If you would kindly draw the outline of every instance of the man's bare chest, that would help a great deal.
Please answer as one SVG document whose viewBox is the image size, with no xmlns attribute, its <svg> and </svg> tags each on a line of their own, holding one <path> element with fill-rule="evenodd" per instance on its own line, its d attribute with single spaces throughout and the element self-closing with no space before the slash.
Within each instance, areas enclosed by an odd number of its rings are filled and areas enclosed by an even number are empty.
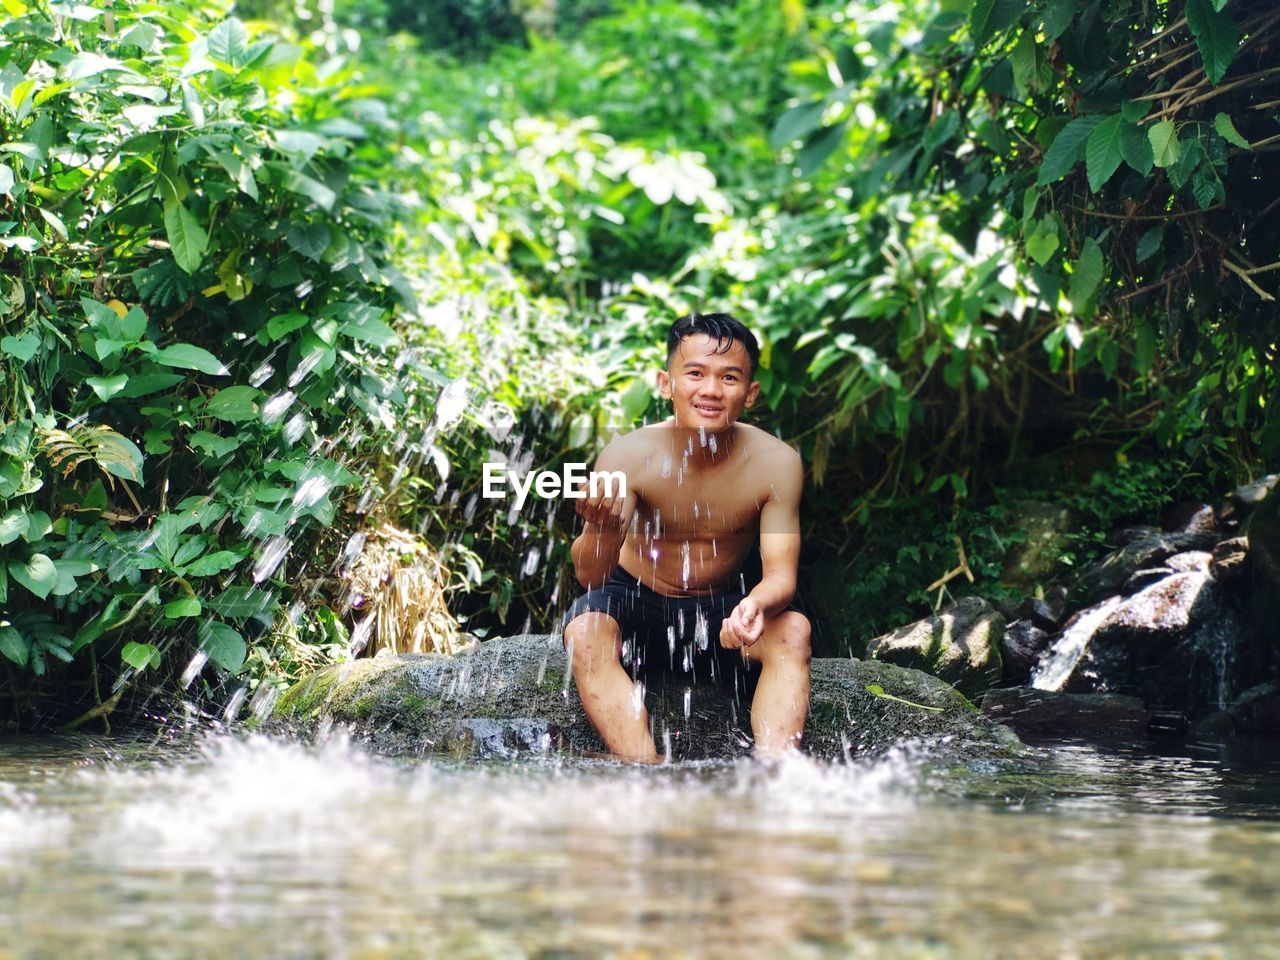
<svg viewBox="0 0 1280 960">
<path fill-rule="evenodd" d="M 762 490 L 739 470 L 723 469 L 701 473 L 686 470 L 678 477 L 674 474 L 663 477 L 661 471 L 643 471 L 633 486 L 638 499 L 636 514 L 636 530 L 646 540 L 676 541 L 687 540 L 705 540 L 753 535 L 757 529 L 760 513 L 769 495 L 769 490 Z"/>
</svg>

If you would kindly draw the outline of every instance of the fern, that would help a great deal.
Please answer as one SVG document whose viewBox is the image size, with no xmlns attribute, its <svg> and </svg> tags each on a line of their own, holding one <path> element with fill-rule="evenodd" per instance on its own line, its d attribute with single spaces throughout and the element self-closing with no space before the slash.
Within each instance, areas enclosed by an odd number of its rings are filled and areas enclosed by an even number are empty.
<svg viewBox="0 0 1280 960">
<path fill-rule="evenodd" d="M 92 462 L 107 476 L 108 484 L 114 489 L 113 477 L 142 483 L 143 454 L 132 441 L 105 425 L 77 424 L 64 429 L 42 430 L 41 448 L 55 470 L 61 470 L 63 477 L 68 477 L 81 463 Z"/>
<path fill-rule="evenodd" d="M 132 278 L 140 299 L 160 308 L 164 308 L 185 302 L 193 296 L 199 288 L 196 278 L 186 274 L 178 268 L 172 258 L 167 257 L 133 272 Z"/>
</svg>

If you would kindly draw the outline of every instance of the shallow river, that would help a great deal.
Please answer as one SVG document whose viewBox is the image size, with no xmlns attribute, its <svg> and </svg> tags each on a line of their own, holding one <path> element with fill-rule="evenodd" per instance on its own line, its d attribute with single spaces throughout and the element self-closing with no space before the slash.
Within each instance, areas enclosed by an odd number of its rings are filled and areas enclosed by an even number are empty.
<svg viewBox="0 0 1280 960">
<path fill-rule="evenodd" d="M 0 742 L 0 958 L 331 957 L 335 958 L 838 957 L 1280 957 L 1280 754 L 1204 747 L 1160 756 L 1117 747 L 1053 744 L 1019 763 L 954 765 L 906 749 L 875 761 L 829 766 L 799 760 L 773 769 L 743 762 L 640 768 L 578 760 L 489 765 L 378 760 L 339 739 L 320 746 L 222 734 L 180 744 L 83 738 Z"/>
</svg>

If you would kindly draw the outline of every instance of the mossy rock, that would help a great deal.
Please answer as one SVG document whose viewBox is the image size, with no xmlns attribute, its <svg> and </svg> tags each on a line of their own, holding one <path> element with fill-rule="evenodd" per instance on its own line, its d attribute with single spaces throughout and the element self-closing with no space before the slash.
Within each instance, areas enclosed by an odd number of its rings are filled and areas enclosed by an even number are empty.
<svg viewBox="0 0 1280 960">
<path fill-rule="evenodd" d="M 452 657 L 435 654 L 382 657 L 329 667 L 296 684 L 277 702 L 272 725 L 306 734 L 341 723 L 375 751 L 391 756 L 443 752 L 472 756 L 508 755 L 527 751 L 600 752 L 603 747 L 583 712 L 574 685 L 565 683 L 567 663 L 557 640 L 537 634 L 486 641 Z M 928 674 L 887 663 L 817 657 L 812 663 L 812 699 L 804 741 L 807 752 L 824 757 L 882 751 L 907 741 L 939 742 L 969 754 L 987 755 L 1015 751 L 1020 743 L 1008 729 L 979 715 L 972 705 L 948 684 Z M 750 750 L 749 705 L 712 686 L 695 686 L 686 703 L 685 686 L 672 683 L 648 691 L 647 702 L 657 744 L 678 759 L 701 759 L 740 755 Z"/>
</svg>

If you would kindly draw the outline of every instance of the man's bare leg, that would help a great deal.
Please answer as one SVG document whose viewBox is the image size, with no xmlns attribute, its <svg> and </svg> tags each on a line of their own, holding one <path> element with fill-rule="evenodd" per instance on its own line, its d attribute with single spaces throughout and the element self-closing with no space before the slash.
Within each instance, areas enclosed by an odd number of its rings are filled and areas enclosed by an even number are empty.
<svg viewBox="0 0 1280 960">
<path fill-rule="evenodd" d="M 767 621 L 759 641 L 744 649 L 748 659 L 763 664 L 751 707 L 751 719 L 757 756 L 775 757 L 798 750 L 809 706 L 810 692 L 810 625 L 804 615 L 794 611 L 787 611 Z"/>
<path fill-rule="evenodd" d="M 571 658 L 573 675 L 586 714 L 610 752 L 622 759 L 656 763 L 660 758 L 649 730 L 649 718 L 643 703 L 635 703 L 635 686 L 621 664 L 621 635 L 617 621 L 605 613 L 592 612 L 575 617 L 565 628 L 564 643 Z"/>
</svg>

